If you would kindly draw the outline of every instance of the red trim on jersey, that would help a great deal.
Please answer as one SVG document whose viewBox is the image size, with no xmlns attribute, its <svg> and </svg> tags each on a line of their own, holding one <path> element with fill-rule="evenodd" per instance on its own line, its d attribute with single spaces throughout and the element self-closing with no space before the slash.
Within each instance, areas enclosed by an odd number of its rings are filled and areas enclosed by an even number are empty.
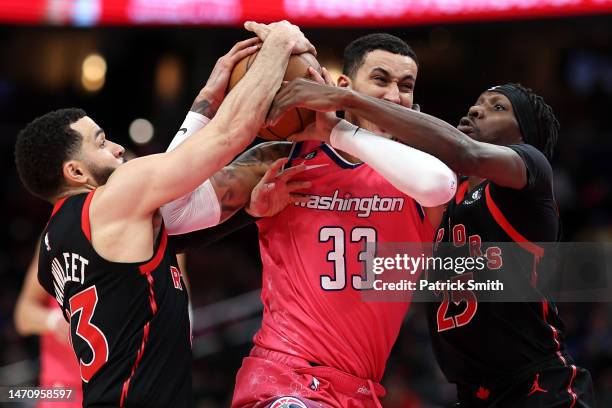
<svg viewBox="0 0 612 408">
<path fill-rule="evenodd" d="M 162 232 L 161 230 L 162 235 L 160 244 L 156 253 L 154 257 L 146 263 L 139 267 L 141 274 L 150 274 L 160 263 L 164 255 L 166 249 L 168 237 L 167 234 L 166 229 L 162 227 Z"/>
<path fill-rule="evenodd" d="M 145 275 L 147 276 L 147 280 L 149 284 L 149 301 L 151 310 L 153 315 L 155 315 L 157 311 L 157 306 L 154 293 L 154 281 L 153 277 L 149 272 Z"/>
<path fill-rule="evenodd" d="M 148 339 L 150 328 L 150 322 L 147 322 L 143 329 L 143 336 L 140 347 L 137 354 L 136 360 L 132 368 L 131 373 L 127 380 L 123 384 L 121 396 L 120 401 L 120 407 L 124 408 L 129 388 L 130 383 L 141 360 L 144 353 L 145 346 Z"/>
<path fill-rule="evenodd" d="M 139 267 L 141 274 L 146 275 L 149 286 L 149 303 L 153 317 L 157 312 L 158 308 L 155 298 L 154 285 L 154 279 L 151 272 L 157 268 L 163 258 L 167 244 L 167 234 L 165 228 L 162 227 L 161 235 L 161 241 L 154 257 L 149 261 Z M 120 403 L 120 407 L 124 407 L 125 402 L 129 389 L 130 383 L 143 356 L 150 329 L 150 320 L 144 327 L 142 342 L 130 375 L 123 385 Z"/>
<path fill-rule="evenodd" d="M 90 204 L 94 194 L 95 190 L 91 190 L 93 191 L 89 192 L 84 202 L 82 210 L 81 225 L 83 232 L 88 241 L 91 243 L 91 235 L 90 216 L 89 212 Z"/>
<path fill-rule="evenodd" d="M 569 384 L 568 385 L 567 390 L 569 394 L 572 399 L 572 402 L 569 408 L 573 408 L 575 405 L 577 401 L 577 395 L 573 390 L 573 383 L 577 373 L 577 368 L 575 365 L 571 365 L 572 372 Z"/>
<path fill-rule="evenodd" d="M 560 350 L 561 346 L 559 339 L 559 334 L 557 329 L 547 321 L 548 315 L 549 305 L 547 300 L 542 300 L 542 305 L 543 319 L 545 324 L 551 329 L 553 341 L 555 345 L 556 353 L 558 357 L 564 366 L 567 366 L 567 361 Z"/>
<path fill-rule="evenodd" d="M 65 198 L 60 199 L 55 203 L 48 221 L 44 229 L 46 230 L 50 222 L 53 217 L 59 210 L 63 204 L 64 204 L 68 197 L 63 197 Z"/>
<path fill-rule="evenodd" d="M 462 182 L 457 190 L 455 198 L 455 201 L 457 205 L 461 203 L 463 200 L 469 186 L 468 180 L 466 180 Z"/>
<path fill-rule="evenodd" d="M 490 183 L 485 188 L 486 203 L 492 216 L 498 225 L 511 237 L 513 241 L 519 244 L 524 249 L 531 253 L 540 259 L 544 254 L 544 249 L 528 240 L 513 227 L 497 206 L 493 200 L 490 193 Z"/>
<path fill-rule="evenodd" d="M 56 202 L 54 206 L 51 214 L 50 217 L 51 218 L 56 214 L 65 202 L 66 201 L 68 197 L 63 197 Z"/>
</svg>

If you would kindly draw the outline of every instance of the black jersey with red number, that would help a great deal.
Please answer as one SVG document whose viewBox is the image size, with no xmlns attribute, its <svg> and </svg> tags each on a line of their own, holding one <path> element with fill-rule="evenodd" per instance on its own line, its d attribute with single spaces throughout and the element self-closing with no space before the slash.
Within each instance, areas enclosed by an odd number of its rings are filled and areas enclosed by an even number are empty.
<svg viewBox="0 0 612 408">
<path fill-rule="evenodd" d="M 443 257 L 472 257 L 481 255 L 486 257 L 486 268 L 459 275 L 452 270 L 428 272 L 430 281 L 451 280 L 484 282 L 498 280 L 503 283 L 512 273 L 512 280 L 523 284 L 507 284 L 504 290 L 521 290 L 534 291 L 528 298 L 542 300 L 531 302 L 495 302 L 490 298 L 483 302 L 481 291 L 440 291 L 435 301 L 426 306 L 433 347 L 437 359 L 448 380 L 459 385 L 485 384 L 509 378 L 539 365 L 558 364 L 565 365 L 568 359 L 564 351 L 562 323 L 555 307 L 536 287 L 537 273 L 543 259 L 549 255 L 539 243 L 557 241 L 559 221 L 553 194 L 551 166 L 541 152 L 527 144 L 509 146 L 524 160 L 528 175 L 527 185 L 521 190 L 505 188 L 485 180 L 470 192 L 466 179 L 460 185 L 455 199 L 450 202 L 436 236 L 435 255 Z"/>
<path fill-rule="evenodd" d="M 69 197 L 56 203 L 47 227 L 43 230 L 40 252 L 38 278 L 43 287 L 56 298 L 70 324 L 71 342 L 79 363 L 83 387 L 83 405 L 94 407 L 184 407 L 192 405 L 191 352 L 191 337 L 188 313 L 188 298 L 175 255 L 168 243 L 168 237 L 163 226 L 156 241 L 153 256 L 149 261 L 140 263 L 117 263 L 106 260 L 96 253 L 91 243 L 91 232 L 89 220 L 89 206 L 94 192 Z"/>
</svg>

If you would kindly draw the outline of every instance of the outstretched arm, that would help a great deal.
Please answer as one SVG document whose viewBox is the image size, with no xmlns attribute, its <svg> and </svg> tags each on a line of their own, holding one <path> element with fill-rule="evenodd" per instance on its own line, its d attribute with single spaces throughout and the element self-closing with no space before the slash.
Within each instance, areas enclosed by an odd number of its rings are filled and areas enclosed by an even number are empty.
<svg viewBox="0 0 612 408">
<path fill-rule="evenodd" d="M 277 94 L 267 121 L 274 122 L 286 110 L 293 107 L 303 107 L 321 111 L 345 110 L 376 124 L 394 136 L 400 142 L 437 157 L 458 173 L 469 176 L 477 176 L 486 178 L 499 185 L 517 189 L 523 188 L 527 182 L 525 164 L 518 154 L 508 147 L 475 141 L 444 121 L 429 115 L 412 110 L 390 102 L 367 96 L 346 88 L 338 88 L 301 79 L 290 82 Z"/>
<path fill-rule="evenodd" d="M 378 116 L 378 125 L 386 129 L 401 142 L 436 156 L 460 174 L 485 178 L 498 185 L 521 190 L 527 183 L 527 174 L 525 164 L 518 153 L 508 147 L 485 143 L 476 141 L 449 124 L 435 117 L 408 109 L 361 94 L 353 93 L 347 99 L 346 110 L 372 121 Z"/>
</svg>

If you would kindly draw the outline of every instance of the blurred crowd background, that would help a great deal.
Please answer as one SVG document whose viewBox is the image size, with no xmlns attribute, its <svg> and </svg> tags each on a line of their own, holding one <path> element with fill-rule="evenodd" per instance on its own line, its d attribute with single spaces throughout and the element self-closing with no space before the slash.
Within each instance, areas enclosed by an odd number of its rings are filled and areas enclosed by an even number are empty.
<svg viewBox="0 0 612 408">
<path fill-rule="evenodd" d="M 38 365 L 38 341 L 36 337 L 20 338 L 13 325 L 13 310 L 37 237 L 50 215 L 50 205 L 31 197 L 21 186 L 14 167 L 13 148 L 18 131 L 31 119 L 53 109 L 72 106 L 83 107 L 105 130 L 108 138 L 122 144 L 137 156 L 164 151 L 218 58 L 248 34 L 238 27 L 182 26 L 118 26 L 89 28 L 46 25 L 0 25 L 0 163 L 2 175 L 0 277 L 0 385 L 36 384 Z M 382 27 L 308 27 L 303 30 L 318 50 L 320 62 L 338 76 L 344 46 L 357 37 L 372 32 L 386 31 L 402 38 L 415 49 L 420 63 L 415 98 L 422 110 L 455 124 L 486 87 L 507 82 L 520 82 L 538 91 L 554 108 L 562 126 L 554 161 L 556 195 L 562 216 L 565 241 L 611 241 L 612 230 L 612 15 L 539 19 Z M 251 337 L 259 326 L 261 311 L 258 295 L 261 277 L 256 228 L 251 226 L 211 245 L 188 253 L 187 261 L 194 311 L 194 389 L 198 407 L 228 407 L 236 371 L 251 345 Z M 434 361 L 420 304 L 413 306 L 390 359 L 383 383 L 389 391 L 383 405 L 390 408 L 418 408 L 447 406 L 454 398 L 454 389 L 445 382 Z M 600 407 L 612 407 L 612 303 L 563 303 L 558 306 L 567 326 L 568 345 L 578 364 L 592 370 Z"/>
</svg>

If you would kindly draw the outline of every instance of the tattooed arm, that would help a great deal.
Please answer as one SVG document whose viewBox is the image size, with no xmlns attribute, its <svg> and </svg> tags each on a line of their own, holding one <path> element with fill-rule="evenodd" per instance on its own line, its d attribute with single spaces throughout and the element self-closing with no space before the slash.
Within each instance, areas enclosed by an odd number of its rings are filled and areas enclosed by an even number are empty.
<svg viewBox="0 0 612 408">
<path fill-rule="evenodd" d="M 208 180 L 190 193 L 162 207 L 161 212 L 169 235 L 183 234 L 217 225 L 225 221 L 241 208 L 250 202 L 251 192 L 265 173 L 277 159 L 288 156 L 292 144 L 288 142 L 268 142 L 255 146 L 244 153 L 227 166 L 216 173 Z M 285 184 L 291 181 L 282 179 Z M 286 196 L 290 192 L 284 192 Z"/>
<path fill-rule="evenodd" d="M 280 158 L 288 157 L 292 144 L 289 142 L 266 142 L 255 146 L 241 155 L 230 164 L 215 174 L 211 178 L 211 182 L 221 208 L 220 223 L 225 221 L 241 208 L 248 204 L 251 196 L 251 192 L 256 185 L 274 161 Z"/>
</svg>

